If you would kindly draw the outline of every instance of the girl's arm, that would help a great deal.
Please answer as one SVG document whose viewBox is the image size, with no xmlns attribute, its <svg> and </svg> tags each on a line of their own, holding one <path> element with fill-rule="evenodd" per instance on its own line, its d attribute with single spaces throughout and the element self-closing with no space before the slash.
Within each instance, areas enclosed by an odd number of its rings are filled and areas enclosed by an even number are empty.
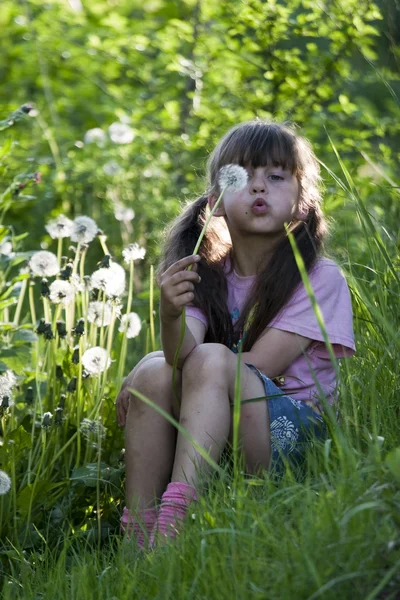
<svg viewBox="0 0 400 600">
<path fill-rule="evenodd" d="M 182 369 L 184 363 L 187 357 L 196 346 L 203 343 L 206 331 L 205 325 L 198 319 L 191 317 L 187 317 L 186 322 L 185 337 L 181 349 L 178 361 L 178 368 Z M 168 364 L 172 365 L 180 337 L 181 331 L 181 316 L 173 322 L 169 320 L 165 322 L 161 319 L 161 341 L 165 359 Z"/>
<path fill-rule="evenodd" d="M 305 351 L 312 341 L 311 339 L 291 332 L 277 329 L 271 327 L 257 340 L 249 352 L 242 352 L 242 362 L 252 364 L 262 371 L 267 377 L 272 378 L 282 375 L 291 364 Z"/>
<path fill-rule="evenodd" d="M 183 308 L 194 300 L 194 287 L 200 280 L 197 270 L 197 263 L 201 257 L 197 255 L 192 255 L 179 260 L 170 266 L 162 275 L 160 279 L 160 312 L 161 340 L 166 362 L 172 365 L 179 342 L 181 330 L 181 324 Z M 195 346 L 203 342 L 205 335 L 205 325 L 197 319 L 188 317 L 186 321 L 185 335 L 179 356 L 178 367 L 182 368 L 185 359 Z M 187 270 L 190 265 L 191 270 Z"/>
</svg>

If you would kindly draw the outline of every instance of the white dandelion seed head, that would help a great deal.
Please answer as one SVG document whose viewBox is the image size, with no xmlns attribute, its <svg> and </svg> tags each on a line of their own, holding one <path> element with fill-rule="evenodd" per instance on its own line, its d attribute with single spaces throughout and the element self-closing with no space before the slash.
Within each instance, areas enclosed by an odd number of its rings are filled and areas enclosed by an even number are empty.
<svg viewBox="0 0 400 600">
<path fill-rule="evenodd" d="M 100 147 L 104 146 L 106 142 L 106 135 L 104 131 L 100 128 L 94 128 L 87 131 L 84 136 L 84 143 L 88 144 L 93 143 Z"/>
<path fill-rule="evenodd" d="M 125 290 L 126 284 L 126 276 L 123 267 L 112 261 L 109 268 L 103 267 L 94 272 L 91 277 L 90 284 L 90 289 L 99 289 L 105 292 L 106 295 L 110 297 L 116 297 L 122 295 Z"/>
<path fill-rule="evenodd" d="M 121 323 L 119 328 L 119 332 L 126 332 L 126 338 L 134 338 L 138 336 L 141 330 L 142 325 L 140 317 L 137 313 L 132 312 L 121 317 Z"/>
<path fill-rule="evenodd" d="M 125 262 L 129 264 L 130 261 L 134 261 L 136 260 L 143 259 L 146 253 L 146 249 L 142 247 L 140 247 L 137 243 L 133 243 L 123 250 L 122 252 Z"/>
<path fill-rule="evenodd" d="M 7 493 L 11 488 L 11 480 L 9 476 L 4 471 L 0 470 L 0 495 L 3 495 Z"/>
<path fill-rule="evenodd" d="M 109 302 L 97 302 L 90 302 L 88 308 L 87 320 L 92 323 L 99 327 L 103 326 L 107 326 L 110 324 L 112 316 L 112 308 Z"/>
<path fill-rule="evenodd" d="M 57 239 L 61 238 L 70 237 L 73 230 L 73 221 L 69 219 L 63 215 L 59 215 L 58 217 L 48 222 L 45 228 L 49 234 L 53 239 Z"/>
<path fill-rule="evenodd" d="M 109 161 L 103 165 L 103 170 L 106 175 L 111 176 L 115 176 L 119 174 L 122 170 L 120 166 L 116 161 L 112 160 L 110 161 Z"/>
<path fill-rule="evenodd" d="M 100 438 L 104 438 L 107 430 L 105 426 L 98 420 L 93 420 L 86 418 L 81 421 L 80 428 L 82 433 L 86 439 Z"/>
<path fill-rule="evenodd" d="M 50 286 L 50 301 L 56 304 L 60 304 L 65 307 L 74 301 L 75 294 L 75 290 L 73 285 L 67 281 L 61 280 L 55 280 Z"/>
<path fill-rule="evenodd" d="M 132 208 L 126 207 L 121 205 L 121 206 L 116 207 L 114 212 L 116 220 L 121 221 L 125 223 L 129 222 L 133 220 L 135 216 L 135 212 Z"/>
<path fill-rule="evenodd" d="M 8 370 L 1 374 L 0 375 L 0 407 L 5 397 L 9 398 L 9 407 L 14 403 L 11 402 L 12 392 L 17 383 L 17 379 L 15 375 L 12 370 Z"/>
<path fill-rule="evenodd" d="M 98 346 L 86 350 L 82 357 L 81 361 L 84 368 L 90 375 L 98 375 L 108 369 L 111 363 L 111 361 L 106 350 Z"/>
<path fill-rule="evenodd" d="M 117 144 L 127 144 L 132 142 L 135 136 L 133 129 L 126 124 L 118 122 L 114 122 L 116 123 L 112 123 L 108 129 L 109 136 L 112 141 Z"/>
<path fill-rule="evenodd" d="M 73 287 L 75 291 L 75 293 L 79 293 L 84 291 L 85 289 L 85 285 L 83 281 L 81 280 L 80 276 L 76 274 L 72 274 L 70 278 L 70 282 Z"/>
<path fill-rule="evenodd" d="M 248 175 L 245 169 L 238 165 L 232 164 L 223 166 L 220 170 L 218 179 L 220 190 L 226 189 L 225 190 L 233 192 L 239 191 L 245 187 L 247 183 L 248 179 Z"/>
<path fill-rule="evenodd" d="M 86 244 L 90 243 L 94 238 L 97 235 L 98 229 L 97 225 L 94 220 L 89 217 L 85 216 L 81 216 L 76 218 L 73 222 L 73 228 L 72 232 L 70 236 L 72 241 L 75 242 Z"/>
<path fill-rule="evenodd" d="M 33 275 L 37 276 L 46 277 L 50 277 L 58 274 L 60 269 L 56 255 L 48 251 L 39 251 L 33 254 L 29 262 L 29 266 L 31 271 Z"/>
<path fill-rule="evenodd" d="M 9 256 L 12 252 L 12 244 L 7 237 L 0 242 L 0 255 L 2 255 Z"/>
</svg>

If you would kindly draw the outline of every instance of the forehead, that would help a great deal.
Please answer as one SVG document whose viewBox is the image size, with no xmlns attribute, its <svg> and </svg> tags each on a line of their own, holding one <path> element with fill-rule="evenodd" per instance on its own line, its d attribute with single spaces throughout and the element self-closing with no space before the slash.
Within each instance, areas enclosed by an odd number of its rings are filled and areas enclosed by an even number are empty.
<svg viewBox="0 0 400 600">
<path fill-rule="evenodd" d="M 297 149 L 294 136 L 284 131 L 277 128 L 267 128 L 261 126 L 235 131 L 226 141 L 225 147 L 221 153 L 220 160 L 222 164 L 219 165 L 233 163 L 238 164 L 244 167 L 281 167 L 285 170 L 295 173 L 298 168 Z"/>
</svg>

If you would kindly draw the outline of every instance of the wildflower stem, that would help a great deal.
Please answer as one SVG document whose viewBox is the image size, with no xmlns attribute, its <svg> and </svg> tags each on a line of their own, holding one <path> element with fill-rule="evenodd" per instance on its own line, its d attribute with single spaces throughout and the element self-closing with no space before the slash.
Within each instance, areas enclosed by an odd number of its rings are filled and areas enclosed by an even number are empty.
<svg viewBox="0 0 400 600">
<path fill-rule="evenodd" d="M 63 243 L 63 238 L 61 237 L 58 238 L 57 251 L 57 260 L 60 266 L 61 266 L 62 249 Z"/>
<path fill-rule="evenodd" d="M 102 235 L 99 235 L 98 237 L 102 248 L 105 255 L 109 255 L 110 253 L 106 244 L 106 236 Z"/>
<path fill-rule="evenodd" d="M 18 324 L 25 294 L 28 281 L 26 278 L 24 281 L 23 279 L 21 290 L 19 295 L 17 307 L 15 312 L 14 317 L 13 325 L 17 328 Z"/>
<path fill-rule="evenodd" d="M 154 299 L 154 268 L 152 264 L 150 267 L 150 285 L 149 304 L 150 316 L 149 314 L 150 324 L 150 330 L 152 350 L 153 352 L 156 350 L 155 343 L 154 317 L 153 313 Z"/>
<path fill-rule="evenodd" d="M 177 348 L 175 353 L 173 362 L 172 385 L 173 392 L 178 405 L 180 405 L 179 397 L 176 384 L 177 368 L 179 357 L 180 352 L 182 347 L 185 334 L 186 324 L 186 307 L 184 307 L 181 316 L 181 328 L 180 337 Z M 194 256 L 198 253 L 201 243 L 209 223 L 211 219 L 219 205 L 225 191 L 226 185 L 222 190 L 202 229 L 194 249 L 193 254 Z M 187 269 L 189 272 L 192 268 L 191 264 Z"/>
<path fill-rule="evenodd" d="M 124 371 L 126 358 L 127 346 L 128 341 L 127 336 L 127 332 L 129 325 L 129 320 L 128 316 L 131 310 L 131 306 L 133 294 L 134 276 L 134 262 L 132 259 L 129 263 L 129 272 L 130 270 L 129 282 L 128 297 L 126 309 L 126 314 L 127 316 L 125 325 L 124 330 L 122 334 L 122 342 L 121 349 L 120 358 L 118 366 L 117 381 L 117 389 L 120 389 L 120 387 Z"/>
</svg>

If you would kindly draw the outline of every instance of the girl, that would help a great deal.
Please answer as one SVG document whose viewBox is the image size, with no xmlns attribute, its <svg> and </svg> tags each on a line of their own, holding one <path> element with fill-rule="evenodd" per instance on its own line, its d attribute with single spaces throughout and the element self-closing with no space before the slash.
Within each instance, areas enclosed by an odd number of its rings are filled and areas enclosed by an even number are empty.
<svg viewBox="0 0 400 600">
<path fill-rule="evenodd" d="M 118 422 L 126 429 L 126 505 L 121 519 L 122 529 L 134 535 L 141 548 L 148 535 L 153 546 L 156 534 L 173 537 L 191 502 L 197 499 L 199 472 L 206 473 L 209 467 L 186 438 L 153 409 L 128 392 L 129 387 L 136 389 L 174 416 L 217 463 L 227 442 L 232 439 L 232 410 L 237 362 L 237 345 L 242 342 L 241 381 L 241 401 L 266 397 L 266 401 L 242 403 L 239 434 L 247 472 L 253 474 L 265 469 L 282 472 L 283 460 L 301 461 L 309 441 L 326 435 L 321 396 L 333 404 L 337 395 L 336 373 L 330 359 L 310 301 L 302 282 L 285 228 L 286 223 L 293 234 L 306 266 L 314 293 L 323 315 L 329 340 L 338 359 L 354 353 L 351 300 L 346 282 L 335 262 L 320 256 L 327 227 L 321 208 L 319 165 L 308 141 L 297 135 L 293 127 L 255 119 L 233 127 L 219 142 L 208 161 L 208 188 L 206 193 L 186 207 L 170 228 L 162 261 L 158 271 L 162 352 L 153 352 L 143 358 L 128 376 L 117 399 Z M 218 176 L 220 168 L 227 164 L 237 164 L 245 168 L 248 175 L 247 185 L 239 191 L 226 191 L 210 223 L 197 256 L 192 253 L 206 217 L 207 207 L 213 207 L 219 195 Z M 178 362 L 178 382 L 180 406 L 176 405 L 172 388 L 172 364 L 180 335 L 181 313 L 186 305 L 186 331 Z M 156 498 L 161 498 L 160 508 L 156 508 Z"/>
</svg>

